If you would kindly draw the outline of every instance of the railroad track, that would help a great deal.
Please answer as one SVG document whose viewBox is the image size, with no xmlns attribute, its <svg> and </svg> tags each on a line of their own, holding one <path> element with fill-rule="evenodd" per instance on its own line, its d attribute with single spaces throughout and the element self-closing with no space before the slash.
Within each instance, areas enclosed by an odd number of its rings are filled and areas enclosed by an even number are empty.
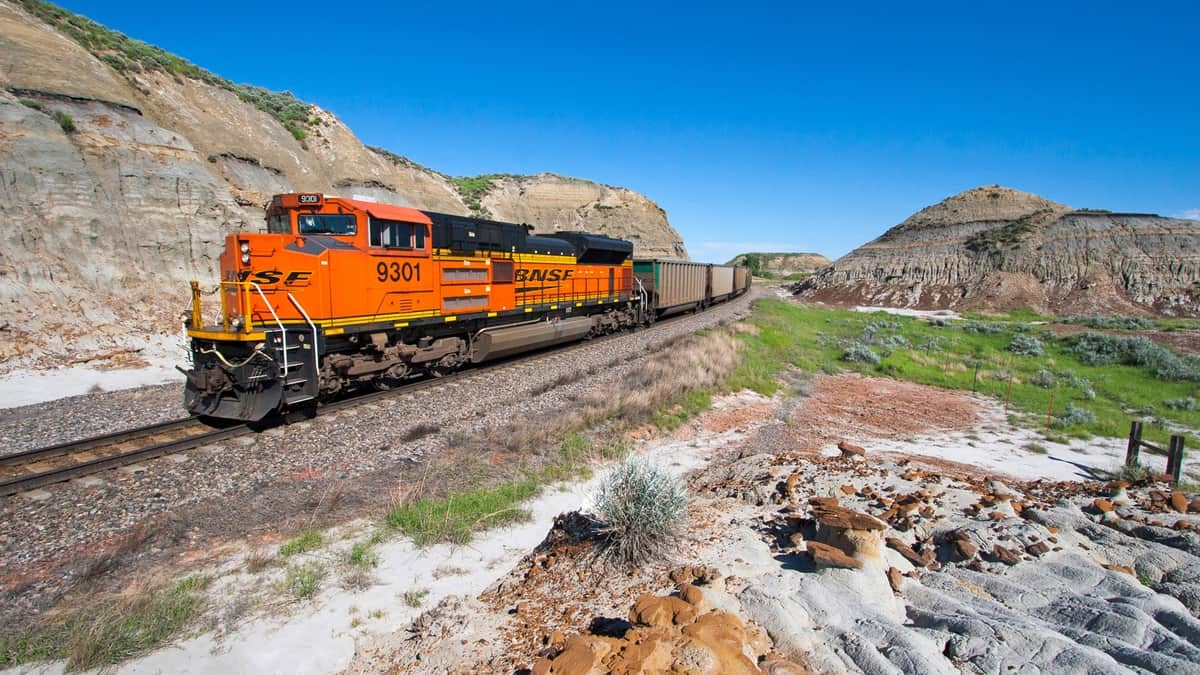
<svg viewBox="0 0 1200 675">
<path fill-rule="evenodd" d="M 239 423 L 218 429 L 198 418 L 183 418 L 148 426 L 17 453 L 0 457 L 0 498 L 170 454 L 182 452 L 207 444 L 255 433 L 262 428 Z M 423 379 L 389 390 L 362 394 L 322 405 L 319 411 L 329 413 L 451 382 L 509 368 L 533 364 L 545 359 L 560 358 L 578 349 L 584 349 L 604 341 L 618 339 L 629 333 L 615 333 L 570 345 L 516 356 L 441 377 Z M 285 418 L 276 420 L 274 424 L 284 424 L 310 417 L 298 410 Z M 663 324 L 685 315 L 658 322 Z M 654 330 L 653 326 L 641 330 Z"/>
<path fill-rule="evenodd" d="M 7 496 L 168 454 L 182 451 L 249 432 L 244 424 L 217 429 L 196 418 L 184 418 L 138 428 L 27 451 L 0 457 L 0 496 Z"/>
</svg>

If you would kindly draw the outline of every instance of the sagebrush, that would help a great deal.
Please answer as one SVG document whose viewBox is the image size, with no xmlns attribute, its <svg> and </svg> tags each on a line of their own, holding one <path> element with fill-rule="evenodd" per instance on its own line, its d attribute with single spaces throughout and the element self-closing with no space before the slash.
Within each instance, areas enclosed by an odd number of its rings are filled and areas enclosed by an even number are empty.
<svg viewBox="0 0 1200 675">
<path fill-rule="evenodd" d="M 615 561 L 634 566 L 665 557 L 677 542 L 686 519 L 687 497 L 682 483 L 646 458 L 631 457 L 614 468 L 601 482 L 594 496 L 596 514 L 602 522 L 603 550 L 605 556 Z"/>
</svg>

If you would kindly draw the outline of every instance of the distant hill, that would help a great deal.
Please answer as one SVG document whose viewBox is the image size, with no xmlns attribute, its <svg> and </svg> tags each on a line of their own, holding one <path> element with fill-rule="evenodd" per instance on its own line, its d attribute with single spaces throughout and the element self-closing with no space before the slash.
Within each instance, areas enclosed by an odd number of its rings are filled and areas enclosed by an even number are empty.
<svg viewBox="0 0 1200 675">
<path fill-rule="evenodd" d="M 744 264 L 750 267 L 755 276 L 773 278 L 793 278 L 797 275 L 810 274 L 818 269 L 830 264 L 830 260 L 824 256 L 816 253 L 745 253 L 737 256 L 726 264 L 739 265 Z"/>
<path fill-rule="evenodd" d="M 1025 306 L 1050 315 L 1092 313 L 1194 315 L 1200 295 L 1200 222 L 1146 214 L 1116 213 L 1094 209 L 1078 210 L 1031 194 L 995 185 L 968 190 L 922 210 L 794 287 L 797 294 L 809 300 L 833 303 L 939 309 L 1006 310 Z"/>
</svg>

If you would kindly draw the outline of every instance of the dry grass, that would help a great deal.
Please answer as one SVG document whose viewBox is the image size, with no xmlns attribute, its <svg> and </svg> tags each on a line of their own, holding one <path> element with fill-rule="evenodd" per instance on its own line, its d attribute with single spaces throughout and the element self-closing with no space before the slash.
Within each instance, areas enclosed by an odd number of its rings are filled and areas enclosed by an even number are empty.
<svg viewBox="0 0 1200 675">
<path fill-rule="evenodd" d="M 246 557 L 244 561 L 244 565 L 247 572 L 251 574 L 256 574 L 270 567 L 275 561 L 275 557 L 269 552 L 262 548 L 258 548 L 251 551 Z"/>
<path fill-rule="evenodd" d="M 709 395 L 687 398 L 690 391 L 717 389 L 737 365 L 740 343 L 724 330 L 679 338 L 648 358 L 645 366 L 616 383 L 607 383 L 581 400 L 571 409 L 557 410 L 536 419 L 526 419 L 475 435 L 452 434 L 448 448 L 426 463 L 417 477 L 394 487 L 387 523 L 424 544 L 446 541 L 465 544 L 473 531 L 522 518 L 520 503 L 537 493 L 543 484 L 589 475 L 591 464 L 624 456 L 629 449 L 623 433 L 630 428 L 657 420 L 694 414 L 708 406 Z"/>
</svg>

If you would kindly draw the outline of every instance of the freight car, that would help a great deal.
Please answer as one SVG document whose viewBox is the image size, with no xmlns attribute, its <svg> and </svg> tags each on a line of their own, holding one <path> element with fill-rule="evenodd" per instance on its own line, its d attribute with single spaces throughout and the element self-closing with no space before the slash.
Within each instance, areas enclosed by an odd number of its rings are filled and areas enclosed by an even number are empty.
<svg viewBox="0 0 1200 675">
<path fill-rule="evenodd" d="M 745 266 L 719 265 L 672 260 L 645 259 L 634 261 L 633 268 L 635 277 L 647 291 L 649 303 L 646 315 L 653 319 L 688 311 L 695 311 L 740 295 L 749 289 L 751 276 Z"/>
<path fill-rule="evenodd" d="M 193 280 L 191 310 L 185 321 L 193 363 L 186 372 L 185 407 L 195 415 L 255 422 L 274 412 L 312 405 L 344 391 L 362 388 L 386 389 L 418 375 L 440 376 L 465 365 L 632 327 L 672 312 L 699 308 L 742 292 L 735 268 L 662 261 L 633 261 L 631 242 L 579 232 L 535 235 L 525 226 L 311 193 L 275 195 L 266 211 L 266 232 L 228 235 L 220 262 L 220 316 L 205 325 L 200 284 Z M 647 273 L 635 273 L 635 265 L 647 265 Z"/>
</svg>

